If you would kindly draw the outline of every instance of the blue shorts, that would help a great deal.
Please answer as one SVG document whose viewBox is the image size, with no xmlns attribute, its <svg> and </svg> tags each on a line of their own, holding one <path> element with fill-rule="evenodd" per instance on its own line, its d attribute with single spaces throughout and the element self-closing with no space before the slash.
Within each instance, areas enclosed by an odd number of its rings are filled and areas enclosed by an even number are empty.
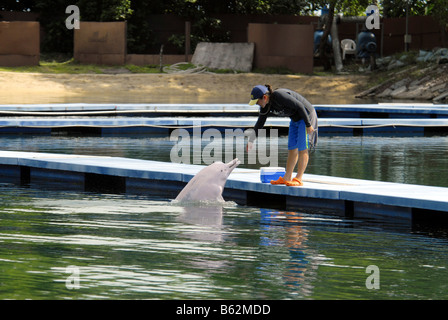
<svg viewBox="0 0 448 320">
<path fill-rule="evenodd" d="M 300 151 L 307 150 L 309 145 L 309 138 L 306 130 L 306 126 L 304 120 L 302 120 L 295 122 L 291 120 L 289 128 L 288 141 L 288 150 L 292 150 L 297 149 Z"/>
</svg>

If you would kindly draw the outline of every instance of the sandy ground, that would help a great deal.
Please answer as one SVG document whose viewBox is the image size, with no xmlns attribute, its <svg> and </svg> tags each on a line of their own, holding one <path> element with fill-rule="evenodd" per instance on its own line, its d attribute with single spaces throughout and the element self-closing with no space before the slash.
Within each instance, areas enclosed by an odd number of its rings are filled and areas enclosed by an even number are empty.
<svg viewBox="0 0 448 320">
<path fill-rule="evenodd" d="M 253 85 L 270 83 L 274 88 L 283 87 L 299 92 L 315 104 L 336 103 L 363 103 L 353 97 L 367 84 L 367 77 L 350 75 L 342 76 L 314 76 L 243 74 L 82 74 L 78 75 L 64 74 L 52 74 L 0 72 L 0 104 L 43 103 L 74 103 L 78 102 L 91 103 L 239 103 L 248 103 Z"/>
</svg>

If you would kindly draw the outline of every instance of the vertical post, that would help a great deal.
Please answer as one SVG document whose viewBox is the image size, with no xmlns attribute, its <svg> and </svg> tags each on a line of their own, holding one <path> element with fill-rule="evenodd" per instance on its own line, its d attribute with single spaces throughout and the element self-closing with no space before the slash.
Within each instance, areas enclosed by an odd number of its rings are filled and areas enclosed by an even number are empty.
<svg viewBox="0 0 448 320">
<path fill-rule="evenodd" d="M 191 49 L 191 23 L 190 21 L 186 21 L 185 24 L 185 62 L 189 62 L 189 56 Z"/>
<path fill-rule="evenodd" d="M 162 72 L 163 72 L 163 49 L 164 45 L 162 44 L 160 49 L 159 62 L 159 71 Z"/>
<path fill-rule="evenodd" d="M 338 17 L 334 16 L 332 22 L 331 28 L 332 44 L 334 59 L 337 73 L 338 72 L 342 71 L 343 67 L 341 55 L 340 43 L 339 41 L 337 25 L 337 18 Z"/>
<path fill-rule="evenodd" d="M 405 33 L 404 41 L 405 43 L 405 51 L 407 52 L 409 49 L 409 41 L 408 30 L 408 26 L 409 12 L 408 14 L 409 8 L 409 0 L 406 0 L 406 16 Z"/>
<path fill-rule="evenodd" d="M 124 48 L 123 53 L 124 51 L 123 58 L 123 64 L 126 64 L 127 62 L 127 21 L 124 21 L 124 42 L 123 44 Z"/>
</svg>

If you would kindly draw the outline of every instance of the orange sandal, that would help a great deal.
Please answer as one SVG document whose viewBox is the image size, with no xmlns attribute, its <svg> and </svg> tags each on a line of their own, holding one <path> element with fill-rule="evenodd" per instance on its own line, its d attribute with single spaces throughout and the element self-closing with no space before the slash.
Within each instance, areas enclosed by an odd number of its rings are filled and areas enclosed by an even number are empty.
<svg viewBox="0 0 448 320">
<path fill-rule="evenodd" d="M 284 177 L 278 177 L 280 178 L 276 180 L 272 180 L 269 182 L 273 185 L 286 185 L 287 183 L 287 181 L 282 178 Z"/>
<path fill-rule="evenodd" d="M 286 184 L 288 186 L 303 186 L 302 180 L 301 182 L 299 179 L 295 178 L 294 177 L 292 181 L 287 181 Z"/>
</svg>

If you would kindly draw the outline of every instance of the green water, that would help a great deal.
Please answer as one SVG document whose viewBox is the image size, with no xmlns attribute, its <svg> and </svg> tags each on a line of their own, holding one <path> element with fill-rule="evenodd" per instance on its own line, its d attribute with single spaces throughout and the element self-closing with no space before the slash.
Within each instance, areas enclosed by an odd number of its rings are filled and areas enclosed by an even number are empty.
<svg viewBox="0 0 448 320">
<path fill-rule="evenodd" d="M 448 299 L 448 272 L 447 268 L 448 240 L 446 226 L 406 225 L 385 221 L 353 220 L 331 215 L 313 215 L 300 212 L 281 212 L 261 207 L 248 207 L 229 202 L 223 206 L 181 207 L 162 197 L 67 192 L 62 190 L 27 188 L 1 182 L 0 187 L 0 299 L 278 299 Z M 321 139 L 318 151 L 312 157 L 308 172 L 320 174 L 408 183 L 448 186 L 448 137 L 403 138 L 335 137 Z M 167 138 L 47 137 L 1 137 L 3 150 L 18 150 L 118 156 L 167 161 L 172 144 Z M 279 157 L 284 159 L 286 139 L 279 142 Z M 373 265 L 376 271 L 365 272 Z"/>
<path fill-rule="evenodd" d="M 192 211 L 173 204 L 166 199 L 120 195 L 105 195 L 22 188 L 2 183 L 0 201 L 0 299 L 444 299 L 448 298 L 447 241 L 446 236 L 434 237 L 427 233 L 394 225 L 349 220 L 333 216 L 311 215 L 298 212 L 281 212 L 227 203 L 222 207 L 207 207 Z M 365 270 L 372 264 L 379 269 L 378 289 L 368 289 L 366 282 L 371 274 Z"/>
<path fill-rule="evenodd" d="M 413 184 L 448 187 L 448 136 L 418 137 L 351 137 L 337 136 L 335 137 L 320 137 L 318 147 L 311 157 L 306 173 L 351 178 Z M 149 136 L 123 137 L 93 137 L 35 136 L 0 136 L 0 144 L 3 150 L 76 154 L 122 157 L 171 162 L 170 152 L 176 142 L 170 140 L 170 136 L 153 137 Z M 277 150 L 278 166 L 285 167 L 287 155 L 287 137 L 279 137 Z M 250 164 L 244 153 L 240 167 L 245 167 L 257 169 L 265 165 L 260 163 Z M 207 141 L 202 144 L 202 152 L 207 144 Z M 241 146 L 237 145 L 235 140 L 235 149 L 239 150 Z M 270 154 L 269 147 L 266 154 Z"/>
</svg>

